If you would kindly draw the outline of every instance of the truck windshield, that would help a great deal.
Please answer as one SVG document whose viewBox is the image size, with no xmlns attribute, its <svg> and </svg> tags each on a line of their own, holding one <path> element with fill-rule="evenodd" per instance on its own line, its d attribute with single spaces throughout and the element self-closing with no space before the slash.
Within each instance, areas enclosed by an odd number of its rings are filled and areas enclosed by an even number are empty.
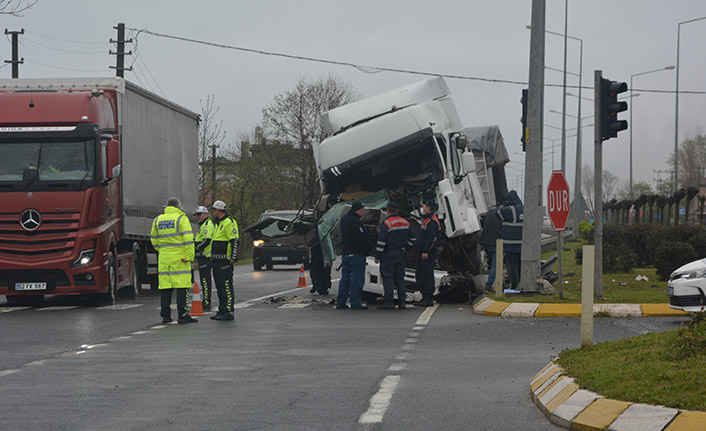
<svg viewBox="0 0 706 431">
<path fill-rule="evenodd" d="M 0 182 L 40 182 L 73 181 L 86 182 L 95 179 L 95 139 L 76 141 L 60 141 L 1 143 L 0 147 L 2 154 L 0 158 Z"/>
<path fill-rule="evenodd" d="M 263 236 L 270 238 L 275 238 L 292 235 L 292 231 L 287 231 L 286 229 L 288 224 L 296 217 L 297 213 L 278 213 L 276 214 L 264 214 L 260 217 L 260 221 L 263 221 L 269 218 L 276 220 L 271 224 L 261 230 Z"/>
</svg>

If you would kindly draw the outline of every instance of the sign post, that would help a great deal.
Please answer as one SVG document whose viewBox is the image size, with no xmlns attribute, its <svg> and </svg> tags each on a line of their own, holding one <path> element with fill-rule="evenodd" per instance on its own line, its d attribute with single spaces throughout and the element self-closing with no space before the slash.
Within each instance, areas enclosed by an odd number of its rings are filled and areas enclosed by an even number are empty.
<svg viewBox="0 0 706 431">
<path fill-rule="evenodd" d="M 558 255 L 559 293 L 561 299 L 563 299 L 563 269 L 562 260 L 563 238 L 563 231 L 565 230 L 570 211 L 570 198 L 569 187 L 563 171 L 559 170 L 554 170 L 548 183 L 547 192 L 547 208 L 549 217 L 555 232 L 557 232 L 558 240 L 557 251 Z"/>
</svg>

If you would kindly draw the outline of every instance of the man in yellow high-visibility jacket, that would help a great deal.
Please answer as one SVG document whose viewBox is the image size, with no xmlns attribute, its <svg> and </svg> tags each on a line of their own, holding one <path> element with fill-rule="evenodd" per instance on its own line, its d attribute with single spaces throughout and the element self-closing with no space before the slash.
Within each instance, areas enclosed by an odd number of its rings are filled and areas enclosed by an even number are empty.
<svg viewBox="0 0 706 431">
<path fill-rule="evenodd" d="M 195 256 L 192 228 L 188 218 L 180 208 L 181 204 L 178 198 L 168 198 L 164 212 L 153 220 L 151 234 L 151 242 L 158 254 L 159 283 L 162 323 L 171 323 L 171 304 L 172 290 L 176 290 L 178 314 L 178 323 L 190 323 L 198 321 L 187 313 L 187 297 L 192 278 L 191 264 Z"/>
<path fill-rule="evenodd" d="M 230 321 L 234 320 L 234 306 L 233 265 L 237 259 L 238 254 L 239 234 L 237 222 L 226 213 L 226 205 L 223 201 L 217 200 L 213 204 L 214 215 L 213 219 L 214 231 L 211 243 L 212 247 L 211 257 L 213 264 L 213 275 L 219 299 L 219 306 L 218 313 L 209 318 L 213 320 Z"/>
<path fill-rule="evenodd" d="M 199 225 L 195 238 L 195 248 L 198 265 L 201 284 L 202 302 L 204 312 L 211 310 L 212 270 L 212 262 L 211 258 L 212 248 L 211 243 L 214 232 L 214 226 L 208 214 L 208 209 L 204 206 L 199 206 L 194 214 L 197 218 Z"/>
</svg>

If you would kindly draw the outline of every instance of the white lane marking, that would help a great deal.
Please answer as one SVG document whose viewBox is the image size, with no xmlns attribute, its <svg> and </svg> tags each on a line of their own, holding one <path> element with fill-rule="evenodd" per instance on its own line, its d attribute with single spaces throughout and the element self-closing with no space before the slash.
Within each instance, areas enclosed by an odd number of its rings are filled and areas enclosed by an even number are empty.
<svg viewBox="0 0 706 431">
<path fill-rule="evenodd" d="M 151 329 L 161 329 L 166 328 L 166 325 L 157 325 L 150 328 Z"/>
<path fill-rule="evenodd" d="M 389 367 L 388 371 L 393 372 L 398 372 L 402 371 L 406 368 L 406 364 L 404 363 L 394 363 Z"/>
<path fill-rule="evenodd" d="M 15 311 L 28 309 L 32 307 L 0 307 L 0 313 L 6 313 Z"/>
<path fill-rule="evenodd" d="M 50 307 L 39 308 L 36 310 L 41 311 L 45 311 L 49 310 L 53 311 L 68 310 L 78 308 L 78 306 L 48 306 Z"/>
<path fill-rule="evenodd" d="M 415 325 L 426 325 L 430 322 L 431 317 L 438 307 L 438 304 L 435 304 L 435 305 L 431 307 L 427 307 L 426 309 L 420 316 L 416 322 Z"/>
<path fill-rule="evenodd" d="M 15 369 L 12 369 L 8 370 L 4 370 L 0 371 L 0 377 L 2 377 L 19 371 L 21 370 Z"/>
<path fill-rule="evenodd" d="M 105 310 L 123 310 L 142 306 L 145 304 L 115 304 L 111 305 L 99 307 L 96 309 Z"/>
<path fill-rule="evenodd" d="M 126 340 L 131 338 L 131 336 L 121 336 L 109 340 L 110 342 L 117 341 L 121 341 Z"/>
<path fill-rule="evenodd" d="M 132 333 L 132 335 L 140 335 L 145 334 L 149 331 L 141 330 L 143 331 L 137 331 Z"/>
<path fill-rule="evenodd" d="M 420 331 L 424 329 L 424 326 L 416 326 L 412 328 L 414 329 L 412 330 L 416 331 Z"/>
<path fill-rule="evenodd" d="M 404 361 L 410 358 L 410 353 L 408 352 L 402 352 L 395 357 L 396 360 L 400 361 Z"/>
<path fill-rule="evenodd" d="M 405 344 L 406 343 L 412 344 L 417 342 L 417 338 L 409 338 L 405 340 Z"/>
<path fill-rule="evenodd" d="M 383 380 L 377 392 L 370 400 L 370 406 L 366 412 L 362 414 L 359 420 L 359 424 L 369 424 L 382 422 L 383 417 L 391 401 L 392 397 L 401 377 L 398 375 L 388 375 Z"/>
</svg>

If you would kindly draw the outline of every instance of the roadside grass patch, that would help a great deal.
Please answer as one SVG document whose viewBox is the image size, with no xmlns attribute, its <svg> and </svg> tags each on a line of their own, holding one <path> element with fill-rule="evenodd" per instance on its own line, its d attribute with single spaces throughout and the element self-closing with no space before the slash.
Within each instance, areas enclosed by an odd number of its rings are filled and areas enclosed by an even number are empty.
<svg viewBox="0 0 706 431">
<path fill-rule="evenodd" d="M 679 409 L 706 411 L 706 337 L 706 318 L 703 312 L 695 315 L 692 320 L 676 330 L 648 334 L 626 339 L 600 343 L 586 349 L 572 349 L 562 351 L 557 361 L 579 386 L 609 398 L 637 403 L 656 404 Z"/>
<path fill-rule="evenodd" d="M 608 273 L 603 275 L 603 299 L 594 299 L 596 304 L 605 303 L 668 303 L 666 292 L 667 282 L 658 280 L 656 269 L 652 267 L 646 268 L 636 268 L 627 273 Z M 581 303 L 582 266 L 577 264 L 575 251 L 582 248 L 581 242 L 567 242 L 562 257 L 563 271 L 565 275 L 564 280 L 564 299 L 559 298 L 559 286 L 555 285 L 556 293 L 547 295 L 526 293 L 518 294 L 505 294 L 501 300 L 507 302 L 561 303 Z M 542 259 L 546 259 L 556 252 L 543 253 Z M 639 275 L 647 276 L 648 281 L 634 279 Z M 554 272 L 558 271 L 558 263 L 553 266 Z M 494 294 L 490 297 L 494 299 Z"/>
</svg>

